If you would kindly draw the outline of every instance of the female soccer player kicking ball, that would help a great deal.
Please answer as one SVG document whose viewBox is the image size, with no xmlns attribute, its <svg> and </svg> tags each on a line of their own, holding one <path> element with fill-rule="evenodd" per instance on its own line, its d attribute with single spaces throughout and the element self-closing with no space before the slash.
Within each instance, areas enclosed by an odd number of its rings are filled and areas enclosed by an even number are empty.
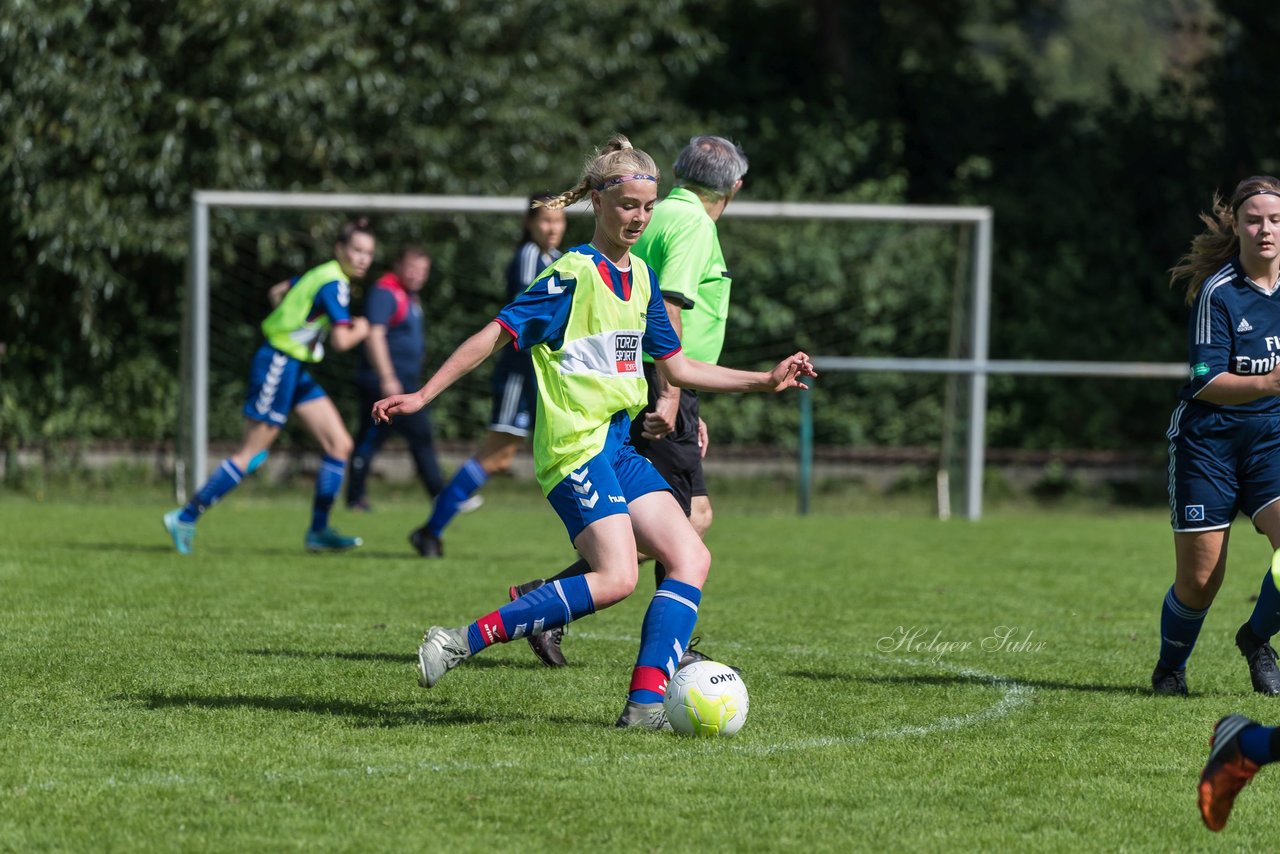
<svg viewBox="0 0 1280 854">
<path fill-rule="evenodd" d="M 491 322 L 461 345 L 418 392 L 379 400 L 372 412 L 379 421 L 420 409 L 507 343 L 531 352 L 539 390 L 533 452 L 537 478 L 574 544 L 595 572 L 542 585 L 462 628 L 430 627 L 419 649 L 420 685 L 432 688 L 446 672 L 488 646 L 557 627 L 625 599 L 637 585 L 637 548 L 659 559 L 669 571 L 647 608 L 626 704 L 618 727 L 668 728 L 661 705 L 665 686 L 689 643 L 710 564 L 709 553 L 663 480 L 629 443 L 631 419 L 648 401 L 639 351 L 652 355 L 671 384 L 711 391 L 779 391 L 803 386 L 799 377 L 816 375 L 806 353 L 793 354 L 767 373 L 737 371 L 687 359 L 669 322 L 654 273 L 629 251 L 650 220 L 657 197 L 658 169 L 652 158 L 617 135 L 588 161 L 581 183 L 544 204 L 558 210 L 589 194 L 597 223 L 591 243 L 570 249 Z"/>
</svg>

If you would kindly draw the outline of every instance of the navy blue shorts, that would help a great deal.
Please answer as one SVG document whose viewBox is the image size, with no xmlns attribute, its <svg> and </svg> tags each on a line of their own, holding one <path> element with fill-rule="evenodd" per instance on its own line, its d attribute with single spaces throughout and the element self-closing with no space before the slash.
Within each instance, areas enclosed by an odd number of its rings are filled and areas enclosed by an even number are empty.
<svg viewBox="0 0 1280 854">
<path fill-rule="evenodd" d="M 536 385 L 532 372 L 506 371 L 499 366 L 494 372 L 491 380 L 493 401 L 489 427 L 491 431 L 505 433 L 521 437 L 528 436 L 533 428 L 536 409 Z"/>
<path fill-rule="evenodd" d="M 698 439 L 699 411 L 700 407 L 697 393 L 689 390 L 681 390 L 676 426 L 672 433 L 660 440 L 646 440 L 642 434 L 645 414 L 652 411 L 654 403 L 653 365 L 645 362 L 645 370 L 650 390 L 650 405 L 634 419 L 631 436 L 636 449 L 652 463 L 669 485 L 686 516 L 691 515 L 693 497 L 708 495 L 704 474 L 702 452 Z"/>
<path fill-rule="evenodd" d="M 1252 519 L 1264 508 L 1280 499 L 1280 419 L 1270 414 L 1227 412 L 1185 400 L 1175 408 L 1167 435 L 1169 442 L 1169 493 L 1172 527 L 1175 532 L 1209 531 L 1229 527 L 1237 512 L 1242 511 Z"/>
<path fill-rule="evenodd" d="M 300 404 L 326 396 L 324 392 L 300 362 L 265 343 L 257 351 L 252 362 L 247 395 L 243 411 L 246 418 L 276 426 L 283 426 L 291 410 Z"/>
<path fill-rule="evenodd" d="M 603 450 L 574 470 L 548 493 L 547 497 L 564 524 L 571 542 L 591 523 L 607 516 L 628 513 L 628 503 L 648 493 L 671 490 L 650 462 L 640 455 L 630 443 L 630 420 L 625 411 L 613 416 Z"/>
</svg>

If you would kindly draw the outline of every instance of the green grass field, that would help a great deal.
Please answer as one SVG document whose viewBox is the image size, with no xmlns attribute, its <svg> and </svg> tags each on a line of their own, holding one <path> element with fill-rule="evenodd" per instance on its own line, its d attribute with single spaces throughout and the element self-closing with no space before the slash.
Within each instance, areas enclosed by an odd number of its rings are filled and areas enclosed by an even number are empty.
<svg viewBox="0 0 1280 854">
<path fill-rule="evenodd" d="M 530 485 L 498 484 L 485 508 L 454 525 L 444 561 L 423 562 L 403 539 L 425 506 L 409 497 L 384 501 L 367 517 L 336 513 L 338 527 L 365 536 L 366 547 L 346 556 L 308 556 L 301 549 L 307 493 L 242 490 L 205 517 L 191 558 L 172 553 L 159 521 L 168 504 L 156 493 L 54 501 L 0 496 L 0 850 L 170 850 L 1073 851 L 1268 850 L 1280 836 L 1280 774 L 1263 773 L 1242 798 L 1225 833 L 1209 834 L 1196 813 L 1194 787 L 1213 721 L 1232 710 L 1280 723 L 1280 704 L 1255 697 L 1231 638 L 1248 611 L 1268 555 L 1264 540 L 1239 525 L 1231 571 L 1190 666 L 1191 699 L 1154 698 L 1145 690 L 1156 649 L 1159 605 L 1171 577 L 1171 539 L 1162 511 L 1095 514 L 1007 509 L 979 523 L 934 521 L 919 513 L 793 516 L 789 497 L 774 512 L 724 494 L 709 542 L 715 558 L 698 628 L 705 650 L 742 667 L 751 693 L 751 717 L 737 738 L 708 741 L 615 729 L 652 580 L 646 570 L 633 599 L 571 626 L 564 645 L 572 666 L 556 672 L 539 666 L 522 641 L 485 652 L 425 692 L 415 683 L 415 646 L 429 623 L 459 624 L 502 604 L 507 584 L 555 571 L 572 557 L 558 522 Z M 933 650 L 898 646 L 914 630 Z"/>
</svg>

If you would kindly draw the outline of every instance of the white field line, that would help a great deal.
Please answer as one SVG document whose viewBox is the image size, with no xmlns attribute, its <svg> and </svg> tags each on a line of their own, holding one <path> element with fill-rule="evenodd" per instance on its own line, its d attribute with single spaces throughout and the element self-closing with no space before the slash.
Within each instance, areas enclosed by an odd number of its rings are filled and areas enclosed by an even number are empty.
<svg viewBox="0 0 1280 854">
<path fill-rule="evenodd" d="M 872 655 L 868 657 L 887 663 L 904 664 L 915 667 L 935 667 L 970 680 L 985 682 L 1002 691 L 999 699 L 989 707 L 963 715 L 940 717 L 926 724 L 885 728 L 845 735 L 793 740 L 772 744 L 734 745 L 740 752 L 759 755 L 765 755 L 782 752 L 858 744 L 871 741 L 923 736 L 971 727 L 1004 718 L 1029 702 L 1034 689 L 1007 678 L 970 668 L 954 666 L 942 661 L 934 662 L 915 659 Z"/>
</svg>

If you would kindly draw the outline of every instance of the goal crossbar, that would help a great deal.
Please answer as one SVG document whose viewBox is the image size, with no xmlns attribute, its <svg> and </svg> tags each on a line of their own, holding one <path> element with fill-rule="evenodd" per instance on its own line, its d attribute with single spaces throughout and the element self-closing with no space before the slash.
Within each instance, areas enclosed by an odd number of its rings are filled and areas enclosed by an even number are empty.
<svg viewBox="0 0 1280 854">
<path fill-rule="evenodd" d="M 184 388 L 189 389 L 189 420 L 186 425 L 190 459 L 179 452 L 175 478 L 179 501 L 196 488 L 208 472 L 210 270 L 210 209 L 350 210 L 385 213 L 491 214 L 523 214 L 528 201 L 523 197 L 198 190 L 192 196 L 191 252 L 189 261 L 183 357 Z M 988 352 L 993 212 L 987 207 L 761 201 L 737 201 L 723 213 L 727 217 L 749 219 L 837 220 L 967 225 L 972 227 L 972 253 L 967 336 L 972 364 L 987 365 Z M 987 370 L 957 369 L 969 378 L 968 449 L 971 477 L 973 460 L 983 458 Z M 976 483 L 967 484 L 969 519 L 981 516 L 981 467 L 979 463 Z M 937 370 L 920 365 L 947 360 L 894 359 L 886 361 L 908 366 L 898 370 Z M 854 370 L 878 370 L 869 364 L 878 361 L 853 359 L 848 362 Z M 589 215 L 591 206 L 582 202 L 566 209 L 572 215 Z M 829 369 L 840 370 L 834 356 L 822 361 Z"/>
</svg>

